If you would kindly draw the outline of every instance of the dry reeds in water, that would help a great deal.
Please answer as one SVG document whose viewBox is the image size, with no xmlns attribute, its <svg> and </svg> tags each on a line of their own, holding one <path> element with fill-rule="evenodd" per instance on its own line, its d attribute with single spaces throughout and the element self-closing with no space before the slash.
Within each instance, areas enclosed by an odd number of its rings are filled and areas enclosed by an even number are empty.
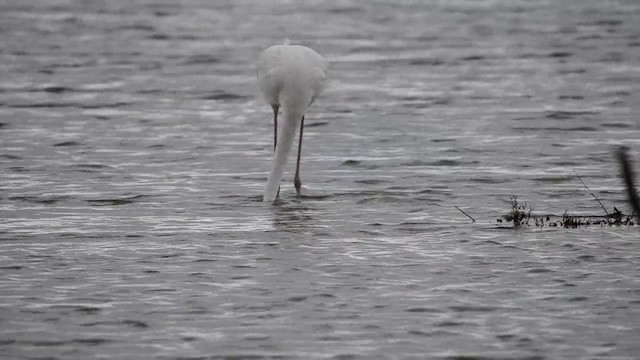
<svg viewBox="0 0 640 360">
<path fill-rule="evenodd" d="M 511 210 L 496 221 L 501 224 L 512 223 L 514 227 L 518 227 L 534 225 L 538 227 L 576 228 L 593 225 L 598 225 L 602 227 L 609 226 L 635 226 L 632 214 L 625 215 L 614 206 L 613 212 L 603 215 L 570 215 L 566 210 L 561 216 L 549 214 L 550 215 L 537 215 L 533 214 L 532 207 L 526 203 L 519 202 L 517 196 L 511 196 L 510 199 Z"/>
</svg>

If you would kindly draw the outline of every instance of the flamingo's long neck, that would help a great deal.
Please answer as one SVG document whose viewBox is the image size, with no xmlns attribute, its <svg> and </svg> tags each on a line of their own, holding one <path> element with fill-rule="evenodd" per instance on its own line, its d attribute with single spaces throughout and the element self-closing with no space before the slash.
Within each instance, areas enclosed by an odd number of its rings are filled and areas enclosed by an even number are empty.
<svg viewBox="0 0 640 360">
<path fill-rule="evenodd" d="M 264 193 L 263 202 L 273 202 L 277 196 L 280 183 L 281 182 L 285 166 L 289 157 L 297 130 L 299 128 L 302 117 L 305 110 L 294 107 L 282 106 L 284 120 L 279 130 L 276 148 L 271 169 L 265 189 Z"/>
</svg>

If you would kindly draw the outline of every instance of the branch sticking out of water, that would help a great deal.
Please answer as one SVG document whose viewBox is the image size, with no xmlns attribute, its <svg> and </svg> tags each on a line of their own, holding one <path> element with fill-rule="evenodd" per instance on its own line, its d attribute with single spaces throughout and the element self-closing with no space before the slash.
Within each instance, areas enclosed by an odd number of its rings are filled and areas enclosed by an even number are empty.
<svg viewBox="0 0 640 360">
<path fill-rule="evenodd" d="M 640 226 L 640 201 L 635 186 L 633 169 L 627 148 L 623 146 L 618 148 L 615 153 L 616 157 L 620 164 L 623 179 L 625 183 L 629 200 L 633 210 L 632 215 L 624 214 L 614 206 L 611 215 L 606 209 L 602 203 L 586 184 L 575 170 L 573 170 L 578 179 L 591 195 L 599 204 L 604 211 L 606 215 L 570 215 L 566 210 L 562 216 L 549 214 L 540 216 L 532 214 L 532 208 L 525 203 L 518 202 L 518 198 L 515 195 L 510 197 L 511 212 L 497 219 L 497 223 L 503 223 L 503 218 L 508 223 L 513 222 L 513 227 L 528 226 L 531 219 L 538 227 L 552 227 L 575 228 L 591 225 L 610 226 L 635 226 L 634 217 L 637 219 L 637 222 Z"/>
<path fill-rule="evenodd" d="M 468 217 L 473 221 L 471 222 L 475 222 L 476 220 L 474 218 L 464 211 L 457 206 L 454 206 L 454 207 Z"/>
<path fill-rule="evenodd" d="M 604 211 L 607 216 L 609 216 L 609 214 L 606 209 L 603 205 L 602 203 L 597 197 L 590 189 L 585 183 L 574 169 L 574 173 L 578 179 L 589 192 L 595 199 L 600 205 Z"/>
<path fill-rule="evenodd" d="M 634 226 L 633 216 L 624 214 L 615 207 L 613 213 L 609 215 L 570 215 L 566 210 L 561 216 L 552 214 L 542 215 L 534 215 L 532 212 L 532 207 L 525 203 L 519 202 L 517 196 L 511 196 L 509 203 L 511 206 L 511 211 L 507 214 L 497 219 L 497 223 L 503 223 L 503 219 L 508 223 L 513 223 L 514 228 L 529 226 L 531 221 L 538 227 L 578 228 L 584 226 L 594 225 L 607 226 Z"/>
<path fill-rule="evenodd" d="M 640 222 L 640 201 L 637 194 L 635 187 L 634 176 L 633 170 L 629 156 L 627 152 L 628 148 L 621 146 L 616 152 L 616 156 L 620 164 L 622 172 L 622 176 L 626 186 L 627 190 L 628 197 L 634 212 L 634 213 Z"/>
</svg>

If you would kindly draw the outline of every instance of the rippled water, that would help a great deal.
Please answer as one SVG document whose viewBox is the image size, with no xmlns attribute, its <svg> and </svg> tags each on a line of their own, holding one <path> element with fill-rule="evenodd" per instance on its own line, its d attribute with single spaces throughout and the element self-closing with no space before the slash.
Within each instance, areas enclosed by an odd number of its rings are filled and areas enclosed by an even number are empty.
<svg viewBox="0 0 640 360">
<path fill-rule="evenodd" d="M 349 1 L 43 1 L 0 2 L 0 352 L 3 358 L 317 359 L 321 358 L 554 359 L 632 359 L 640 354 L 640 265 L 638 228 L 505 229 L 495 220 L 509 211 L 508 196 L 516 195 L 540 213 L 602 214 L 602 209 L 576 177 L 576 172 L 607 207 L 628 210 L 612 151 L 618 145 L 629 145 L 635 158 L 640 158 L 640 5 L 634 0 L 365 2 Z M 315 48 L 330 60 L 330 86 L 307 114 L 302 175 L 305 197 L 296 202 L 290 172 L 286 175 L 281 204 L 267 207 L 260 202 L 271 157 L 271 110 L 258 95 L 253 64 L 261 50 L 286 38 Z M 478 220 L 471 224 L 456 205 Z"/>
</svg>

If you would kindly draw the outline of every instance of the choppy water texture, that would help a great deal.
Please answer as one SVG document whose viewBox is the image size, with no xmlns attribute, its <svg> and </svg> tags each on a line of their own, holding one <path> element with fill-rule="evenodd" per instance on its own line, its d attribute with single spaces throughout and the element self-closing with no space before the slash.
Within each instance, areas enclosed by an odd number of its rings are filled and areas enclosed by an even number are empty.
<svg viewBox="0 0 640 360">
<path fill-rule="evenodd" d="M 501 229 L 495 219 L 510 210 L 505 201 L 514 194 L 541 213 L 602 214 L 602 209 L 573 174 L 577 173 L 606 206 L 628 211 L 612 150 L 618 145 L 629 145 L 633 158 L 640 158 L 640 3 L 634 0 L 365 2 L 361 1 L 1 1 L 0 5 L 0 358 L 320 359 L 419 358 L 450 359 L 632 359 L 640 355 L 640 265 L 638 228 Z M 260 202 L 271 157 L 271 111 L 258 94 L 253 63 L 262 49 L 286 38 L 311 46 L 331 60 L 329 88 L 307 114 L 302 175 L 305 197 L 296 202 L 290 170 L 282 186 L 283 203 L 269 207 Z M 478 219 L 473 225 L 454 205 Z"/>
</svg>

